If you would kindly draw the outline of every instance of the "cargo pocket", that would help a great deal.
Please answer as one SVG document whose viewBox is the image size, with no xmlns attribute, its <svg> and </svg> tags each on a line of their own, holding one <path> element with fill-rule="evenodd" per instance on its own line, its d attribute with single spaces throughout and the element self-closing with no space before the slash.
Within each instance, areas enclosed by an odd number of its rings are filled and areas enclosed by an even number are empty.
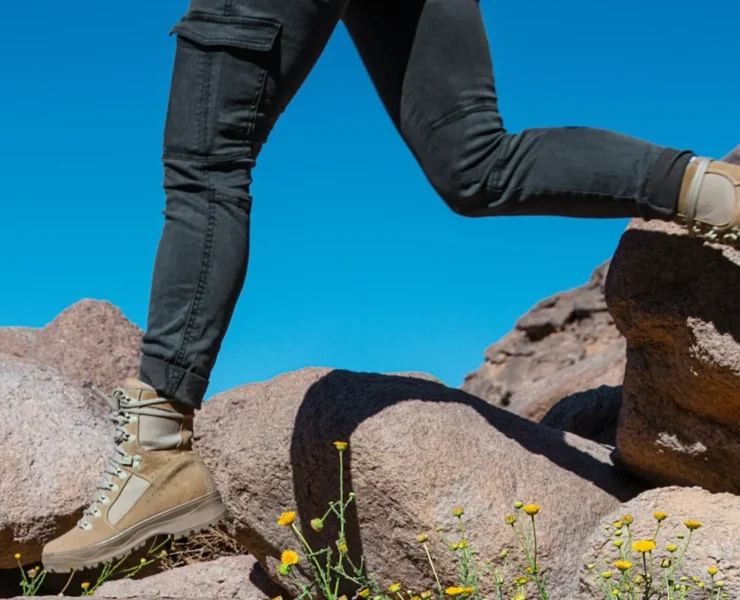
<svg viewBox="0 0 740 600">
<path fill-rule="evenodd" d="M 190 12 L 173 29 L 171 34 L 177 34 L 177 44 L 164 135 L 164 153 L 182 153 L 206 156 L 235 155 L 244 152 L 258 124 L 260 103 L 268 73 L 275 59 L 272 50 L 280 30 L 280 23 L 264 19 L 214 15 Z"/>
</svg>

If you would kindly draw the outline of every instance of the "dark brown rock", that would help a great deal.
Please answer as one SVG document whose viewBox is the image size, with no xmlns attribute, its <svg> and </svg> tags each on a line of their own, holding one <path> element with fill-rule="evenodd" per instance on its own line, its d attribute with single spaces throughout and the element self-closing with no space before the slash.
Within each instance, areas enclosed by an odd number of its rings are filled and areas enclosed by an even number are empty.
<svg viewBox="0 0 740 600">
<path fill-rule="evenodd" d="M 546 298 L 518 320 L 514 330 L 486 350 L 484 364 L 475 372 L 466 377 L 463 389 L 493 404 L 532 420 L 538 421 L 560 400 L 572 394 L 604 385 L 620 385 L 623 377 L 625 343 L 615 326 L 606 306 L 603 290 L 609 262 L 595 269 L 587 285 Z"/>
<path fill-rule="evenodd" d="M 612 446 L 616 446 L 617 425 L 622 402 L 622 386 L 601 386 L 595 389 L 577 393 L 565 398 L 558 403 L 541 419 L 540 423 L 561 431 L 566 431 L 588 439 Z"/>
<path fill-rule="evenodd" d="M 689 238 L 679 226 L 656 221 L 648 222 L 634 220 L 624 234 L 614 257 L 606 288 L 610 310 L 628 343 L 624 398 L 617 439 L 621 459 L 633 469 L 656 482 L 664 484 L 697 485 L 712 491 L 740 492 L 740 318 L 740 252 Z"/>
</svg>

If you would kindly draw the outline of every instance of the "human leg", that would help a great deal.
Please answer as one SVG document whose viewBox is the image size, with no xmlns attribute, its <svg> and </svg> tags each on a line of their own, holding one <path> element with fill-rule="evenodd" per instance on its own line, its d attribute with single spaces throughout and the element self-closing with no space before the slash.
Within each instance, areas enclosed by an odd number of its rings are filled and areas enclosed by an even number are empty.
<svg viewBox="0 0 740 600">
<path fill-rule="evenodd" d="M 437 192 L 455 213 L 472 217 L 500 215 L 543 215 L 600 218 L 631 217 L 670 219 L 679 217 L 679 198 L 687 195 L 694 175 L 686 169 L 694 153 L 664 147 L 611 131 L 582 127 L 540 128 L 508 133 L 499 112 L 488 40 L 477 0 L 353 0 L 342 17 L 351 35 L 392 120 Z M 734 194 L 726 187 L 719 193 L 704 185 L 705 215 L 718 205 L 736 208 L 737 184 Z M 713 162 L 712 169 L 724 169 Z M 740 214 L 734 218 L 740 226 Z"/>
<path fill-rule="evenodd" d="M 140 381 L 129 380 L 108 399 L 115 424 L 115 450 L 108 462 L 92 502 L 74 528 L 45 546 L 42 557 L 46 569 L 57 572 L 85 568 L 123 556 L 155 535 L 184 535 L 207 527 L 222 518 L 226 510 L 212 477 L 192 446 L 194 411 L 200 407 L 208 379 L 245 278 L 248 248 L 251 170 L 272 127 L 313 66 L 340 17 L 346 0 L 192 0 L 188 12 L 175 28 L 178 39 L 164 139 L 166 220 L 155 263 L 148 327 L 144 339 Z"/>
</svg>

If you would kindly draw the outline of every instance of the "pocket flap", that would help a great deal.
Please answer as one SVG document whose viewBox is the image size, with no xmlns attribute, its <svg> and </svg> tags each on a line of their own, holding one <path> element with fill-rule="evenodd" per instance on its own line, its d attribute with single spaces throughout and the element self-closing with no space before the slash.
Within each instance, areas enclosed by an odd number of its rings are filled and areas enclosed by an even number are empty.
<svg viewBox="0 0 740 600">
<path fill-rule="evenodd" d="M 219 46 L 236 47 L 248 50 L 267 51 L 271 49 L 282 26 L 277 22 L 264 19 L 245 17 L 216 15 L 199 13 L 189 13 L 171 30 L 170 35 L 174 33 L 204 46 Z"/>
</svg>

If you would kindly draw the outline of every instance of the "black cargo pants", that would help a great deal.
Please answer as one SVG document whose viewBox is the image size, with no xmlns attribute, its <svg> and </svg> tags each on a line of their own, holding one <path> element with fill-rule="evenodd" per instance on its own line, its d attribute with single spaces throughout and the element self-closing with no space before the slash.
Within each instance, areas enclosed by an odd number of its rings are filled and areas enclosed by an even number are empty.
<svg viewBox="0 0 740 600">
<path fill-rule="evenodd" d="M 187 13 L 175 27 L 177 46 L 164 138 L 165 224 L 154 268 L 151 302 L 140 376 L 165 396 L 198 408 L 203 399 L 214 364 L 244 282 L 248 260 L 251 171 L 268 134 L 309 73 L 340 19 L 346 25 L 393 123 L 440 197 L 456 214 L 472 217 L 495 215 L 554 215 L 597 218 L 620 217 L 669 218 L 674 214 L 683 171 L 692 155 L 609 131 L 577 127 L 526 130 L 515 134 L 506 131 L 499 113 L 488 43 L 477 0 L 192 0 Z"/>
</svg>

